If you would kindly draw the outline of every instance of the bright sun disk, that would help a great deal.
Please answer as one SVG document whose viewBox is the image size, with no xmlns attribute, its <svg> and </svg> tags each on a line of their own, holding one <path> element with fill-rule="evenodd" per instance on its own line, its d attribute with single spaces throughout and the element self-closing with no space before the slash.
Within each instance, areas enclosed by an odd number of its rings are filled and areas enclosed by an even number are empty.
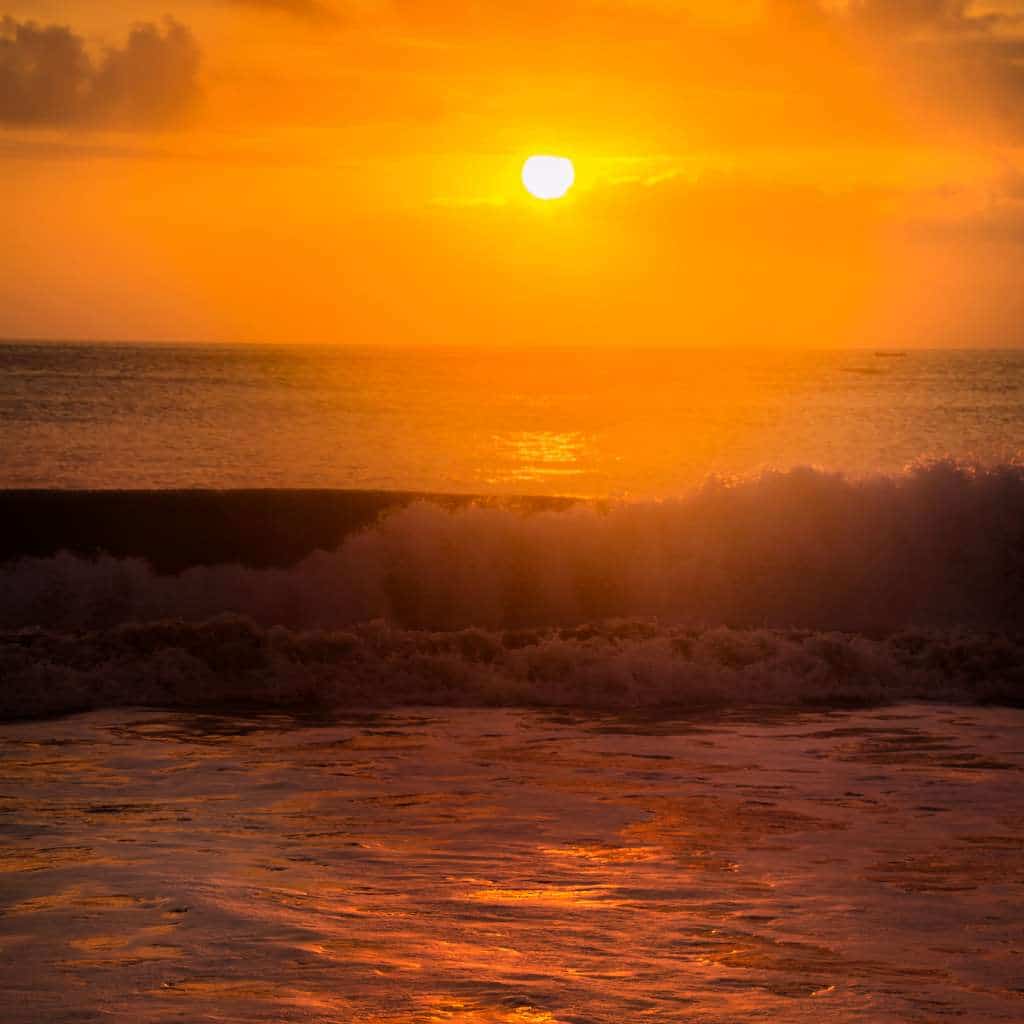
<svg viewBox="0 0 1024 1024">
<path fill-rule="evenodd" d="M 574 184 L 575 172 L 572 161 L 564 157 L 545 155 L 533 155 L 524 162 L 521 175 L 523 184 L 527 191 L 536 198 L 546 200 L 562 198 Z"/>
</svg>

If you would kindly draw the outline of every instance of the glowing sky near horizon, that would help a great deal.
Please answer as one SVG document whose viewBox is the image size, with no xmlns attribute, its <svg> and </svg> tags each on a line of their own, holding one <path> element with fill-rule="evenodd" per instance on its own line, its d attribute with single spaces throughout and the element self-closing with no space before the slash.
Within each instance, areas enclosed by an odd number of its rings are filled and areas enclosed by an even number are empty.
<svg viewBox="0 0 1024 1024">
<path fill-rule="evenodd" d="M 81 0 L 0 0 L 0 169 L 9 196 L 0 261 L 0 337 L 514 344 L 544 342 L 722 345 L 1017 345 L 1024 301 L 1024 159 L 1022 148 L 1024 2 L 758 0 L 726 5 L 704 0 L 467 5 L 444 0 L 139 0 L 131 9 Z M 538 203 L 523 189 L 519 174 L 528 155 L 571 153 L 577 176 L 569 203 Z"/>
</svg>

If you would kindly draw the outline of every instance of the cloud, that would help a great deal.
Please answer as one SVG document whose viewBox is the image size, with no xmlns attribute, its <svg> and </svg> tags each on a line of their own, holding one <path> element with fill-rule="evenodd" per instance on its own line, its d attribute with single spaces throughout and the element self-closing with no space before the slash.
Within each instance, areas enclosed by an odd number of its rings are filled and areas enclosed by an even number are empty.
<svg viewBox="0 0 1024 1024">
<path fill-rule="evenodd" d="M 338 24 L 340 20 L 337 12 L 327 5 L 316 0 L 230 0 L 234 5 L 260 9 L 290 16 L 300 20 L 324 26 Z"/>
<path fill-rule="evenodd" d="M 860 23 L 892 31 L 907 32 L 927 30 L 951 32 L 962 32 L 989 28 L 1007 20 L 1005 16 L 996 14 L 976 15 L 971 12 L 971 4 L 966 0 L 882 0 L 855 0 L 847 7 L 847 17 Z"/>
<path fill-rule="evenodd" d="M 844 11 L 834 16 L 834 21 L 885 75 L 894 97 L 925 104 L 938 121 L 970 131 L 1020 141 L 1024 133 L 1024 4 L 1007 5 L 1002 12 L 977 13 L 975 5 L 965 0 L 852 0 Z"/>
<path fill-rule="evenodd" d="M 689 148 L 754 144 L 833 144 L 843 141 L 927 142 L 1014 141 L 1024 137 L 1024 2 L 1018 0 L 760 0 L 755 4 L 717 4 L 710 0 L 636 0 L 632 3 L 591 0 L 559 5 L 530 0 L 514 4 L 465 3 L 458 0 L 392 0 L 386 5 L 408 37 L 444 46 L 444 71 L 413 52 L 407 60 L 421 60 L 427 69 L 415 85 L 462 77 L 470 85 L 452 91 L 462 104 L 492 90 L 505 121 L 536 119 L 545 93 L 558 99 L 539 113 L 586 138 L 629 132 L 648 145 L 665 150 L 680 140 Z M 717 19 L 701 14 L 713 9 L 722 13 Z"/>
<path fill-rule="evenodd" d="M 67 27 L 58 25 L 43 26 L 31 21 L 20 22 L 8 16 L 0 19 L 0 123 L 25 126 L 56 125 L 148 129 L 169 127 L 183 120 L 195 107 L 200 97 L 198 78 L 201 52 L 189 28 L 168 17 L 162 26 L 151 23 L 135 24 L 122 48 L 108 48 L 99 59 L 93 59 L 85 49 L 84 40 Z"/>
</svg>

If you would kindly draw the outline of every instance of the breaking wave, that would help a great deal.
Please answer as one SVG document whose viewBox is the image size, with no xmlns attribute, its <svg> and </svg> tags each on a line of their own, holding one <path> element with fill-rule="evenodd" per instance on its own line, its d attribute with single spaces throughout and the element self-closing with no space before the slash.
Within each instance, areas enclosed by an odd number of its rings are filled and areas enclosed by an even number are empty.
<svg viewBox="0 0 1024 1024">
<path fill-rule="evenodd" d="M 0 571 L 2 714 L 17 715 L 127 703 L 179 704 L 242 700 L 268 704 L 324 703 L 347 706 L 418 702 L 568 704 L 609 707 L 731 702 L 836 703 L 918 698 L 1020 702 L 1024 664 L 1016 638 L 1024 621 L 1024 469 L 1013 465 L 976 470 L 945 463 L 916 468 L 900 476 L 858 480 L 804 468 L 734 483 L 713 482 L 678 501 L 575 506 L 529 513 L 492 506 L 449 508 L 422 501 L 391 512 L 329 552 L 316 552 L 289 569 L 254 569 L 233 565 L 194 567 L 171 577 L 158 575 L 142 560 L 64 555 L 14 561 Z"/>
<path fill-rule="evenodd" d="M 1024 646 L 1007 636 L 959 631 L 903 631 L 881 640 L 847 634 L 774 630 L 688 629 L 638 621 L 540 630 L 403 630 L 378 621 L 346 631 L 296 631 L 229 616 L 197 624 L 164 620 L 72 635 L 29 630 L 0 640 L 0 718 L 26 717 L 125 705 L 363 709 L 398 705 L 527 706 L 571 706 L 601 709 L 658 709 L 750 704 L 851 706 L 913 700 L 1024 705 Z"/>
</svg>

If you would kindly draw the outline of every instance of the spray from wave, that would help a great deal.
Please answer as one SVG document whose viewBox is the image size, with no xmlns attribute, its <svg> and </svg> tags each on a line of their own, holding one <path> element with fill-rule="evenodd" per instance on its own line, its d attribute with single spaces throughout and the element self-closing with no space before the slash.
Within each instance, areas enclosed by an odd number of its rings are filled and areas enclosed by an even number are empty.
<svg viewBox="0 0 1024 1024">
<path fill-rule="evenodd" d="M 1019 702 L 1023 665 L 1016 637 L 1024 621 L 1024 470 L 1016 465 L 974 470 L 942 462 L 893 477 L 857 480 L 804 468 L 732 484 L 713 482 L 679 501 L 578 506 L 529 514 L 495 507 L 444 508 L 424 501 L 393 512 L 330 552 L 317 552 L 287 570 L 220 565 L 159 577 L 142 560 L 61 556 L 14 561 L 0 572 L 0 627 L 9 632 L 2 646 L 3 714 L 115 703 L 177 703 L 246 699 L 263 703 L 484 702 L 642 706 L 700 702 L 841 702 L 921 697 Z"/>
</svg>

